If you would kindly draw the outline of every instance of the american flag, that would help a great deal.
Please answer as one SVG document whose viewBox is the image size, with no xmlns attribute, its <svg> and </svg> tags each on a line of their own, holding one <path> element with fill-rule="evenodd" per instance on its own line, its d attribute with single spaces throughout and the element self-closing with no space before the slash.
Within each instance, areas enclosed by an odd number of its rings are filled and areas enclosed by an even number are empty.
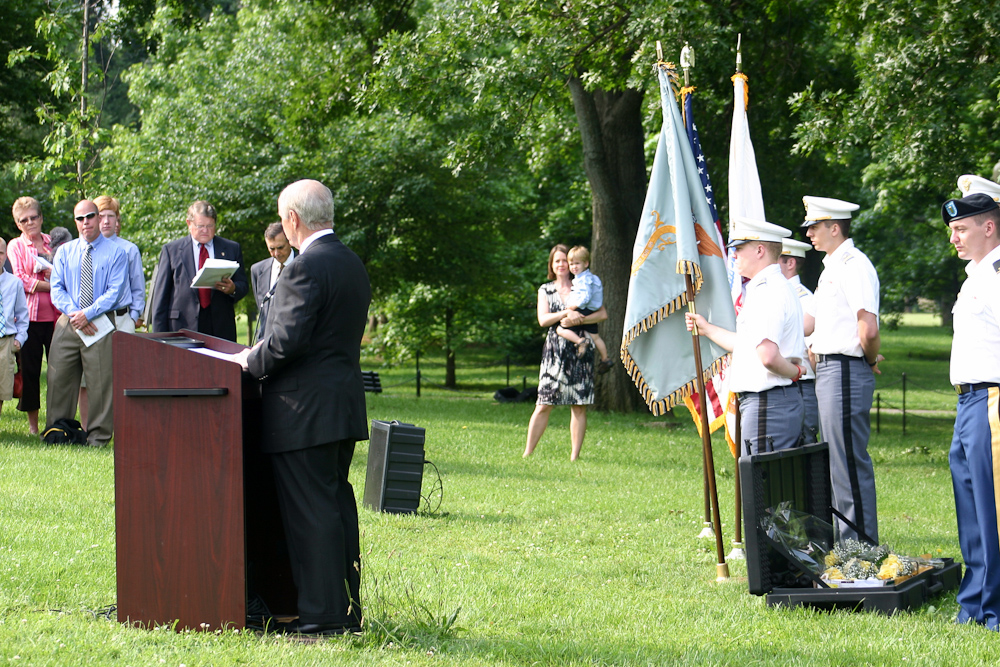
<svg viewBox="0 0 1000 667">
<path fill-rule="evenodd" d="M 684 87 L 681 92 L 683 101 L 683 113 L 686 132 L 696 161 L 697 169 L 714 224 L 716 235 L 716 243 L 726 255 L 727 276 L 732 287 L 733 281 L 732 265 L 724 238 L 705 157 L 694 118 L 693 107 L 693 87 Z M 727 369 L 726 366 L 705 385 L 708 401 L 706 406 L 710 432 L 714 432 L 725 423 L 728 392 L 726 377 Z M 698 393 L 693 393 L 684 400 L 701 435 L 700 409 L 701 398 Z"/>
</svg>

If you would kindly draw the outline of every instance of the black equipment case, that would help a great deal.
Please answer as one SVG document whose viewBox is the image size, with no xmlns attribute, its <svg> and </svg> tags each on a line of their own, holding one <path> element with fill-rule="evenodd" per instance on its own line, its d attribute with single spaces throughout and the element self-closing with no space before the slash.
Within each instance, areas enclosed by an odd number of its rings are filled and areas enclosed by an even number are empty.
<svg viewBox="0 0 1000 667">
<path fill-rule="evenodd" d="M 760 522 L 768 508 L 776 507 L 781 501 L 789 501 L 793 509 L 811 514 L 832 525 L 833 517 L 828 444 L 820 443 L 792 449 L 749 456 L 738 461 L 743 500 L 744 530 L 749 591 L 756 595 L 765 595 L 768 606 L 809 606 L 824 609 L 839 608 L 873 610 L 888 614 L 919 607 L 932 595 L 957 587 L 961 578 L 961 565 L 948 558 L 943 568 L 924 571 L 897 584 L 866 588 L 831 588 L 801 564 L 778 543 L 767 536 Z"/>
</svg>

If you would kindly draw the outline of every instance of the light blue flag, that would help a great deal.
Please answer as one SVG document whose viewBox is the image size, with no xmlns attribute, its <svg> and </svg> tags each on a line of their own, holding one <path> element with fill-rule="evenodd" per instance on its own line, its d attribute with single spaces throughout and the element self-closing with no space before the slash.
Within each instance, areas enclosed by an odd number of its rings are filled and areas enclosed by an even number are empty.
<svg viewBox="0 0 1000 667">
<path fill-rule="evenodd" d="M 663 120 L 646 198 L 634 246 L 621 352 L 623 363 L 653 414 L 659 415 L 679 404 L 695 390 L 695 365 L 691 334 L 686 330 L 683 309 L 687 306 L 686 275 L 692 276 L 698 312 L 714 324 L 735 331 L 735 316 L 722 250 L 716 242 L 715 223 L 705 198 L 696 164 L 670 81 L 671 71 L 661 63 L 658 67 Z M 706 382 L 728 364 L 729 354 L 702 335 L 700 339 L 704 378 Z"/>
</svg>

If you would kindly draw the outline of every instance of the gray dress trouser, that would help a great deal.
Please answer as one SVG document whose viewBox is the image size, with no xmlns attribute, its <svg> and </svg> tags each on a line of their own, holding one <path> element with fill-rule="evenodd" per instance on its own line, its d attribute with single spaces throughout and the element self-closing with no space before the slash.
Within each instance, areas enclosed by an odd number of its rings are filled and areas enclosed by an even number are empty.
<svg viewBox="0 0 1000 667">
<path fill-rule="evenodd" d="M 819 355 L 815 388 L 819 409 L 822 435 L 829 445 L 833 506 L 862 530 L 874 543 L 878 541 L 876 494 L 873 466 L 868 451 L 870 432 L 870 414 L 875 384 L 874 375 L 865 358 L 842 355 Z M 839 538 L 865 539 L 839 519 L 835 518 Z"/>
<path fill-rule="evenodd" d="M 802 395 L 804 412 L 803 435 L 803 444 L 809 444 L 819 442 L 819 413 L 815 387 L 815 379 L 799 381 L 797 384 Z"/>
<path fill-rule="evenodd" d="M 803 420 L 803 408 L 802 397 L 797 386 L 793 385 L 777 387 L 761 392 L 744 392 L 740 394 L 740 420 L 742 445 L 739 457 L 791 448 L 800 445 Z"/>
</svg>

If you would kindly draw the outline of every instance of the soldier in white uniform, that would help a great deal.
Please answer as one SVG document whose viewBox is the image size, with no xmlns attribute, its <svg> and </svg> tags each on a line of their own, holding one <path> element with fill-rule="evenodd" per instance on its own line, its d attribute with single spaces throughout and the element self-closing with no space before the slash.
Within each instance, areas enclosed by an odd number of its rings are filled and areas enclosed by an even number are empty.
<svg viewBox="0 0 1000 667">
<path fill-rule="evenodd" d="M 697 326 L 698 332 L 733 353 L 729 374 L 730 389 L 740 396 L 741 456 L 791 448 L 801 444 L 803 413 L 802 398 L 796 383 L 804 374 L 803 316 L 799 300 L 778 266 L 782 238 L 791 235 L 788 230 L 767 222 L 739 218 L 729 246 L 735 249 L 737 272 L 750 280 L 745 287 L 744 305 L 737 318 L 735 333 L 712 324 L 700 315 L 686 314 L 688 331 Z"/>
<path fill-rule="evenodd" d="M 815 388 L 815 370 L 813 362 L 809 359 L 808 348 L 815 321 L 814 297 L 813 292 L 803 285 L 799 275 L 804 264 L 806 251 L 812 248 L 810 244 L 792 239 L 782 239 L 782 253 L 779 263 L 782 273 L 791 284 L 800 301 L 803 311 L 805 342 L 806 349 L 802 353 L 803 365 L 806 371 L 797 384 L 803 397 L 804 414 L 803 433 L 803 443 L 808 444 L 818 442 L 819 424 L 819 416 Z"/>
<path fill-rule="evenodd" d="M 815 294 L 815 326 L 811 341 L 811 350 L 816 359 L 816 392 L 823 438 L 829 443 L 833 507 L 856 526 L 858 530 L 837 518 L 838 537 L 878 542 L 876 494 L 873 466 L 868 450 L 870 431 L 870 412 L 879 360 L 879 278 L 871 262 L 854 244 L 849 235 L 851 214 L 859 205 L 835 199 L 808 196 L 803 198 L 806 211 L 805 220 L 806 234 L 816 249 L 825 253 L 824 266 Z"/>
<path fill-rule="evenodd" d="M 999 498 L 997 468 L 1000 464 L 1000 208 L 990 195 L 979 192 L 960 199 L 946 201 L 941 214 L 951 230 L 950 240 L 961 259 L 969 260 L 966 270 L 968 277 L 962 287 L 953 310 L 954 328 L 950 375 L 959 397 L 953 438 L 949 458 L 953 481 L 959 538 L 966 569 L 957 597 L 960 608 L 957 621 L 980 623 L 995 631 L 1000 629 L 1000 539 L 998 535 L 997 504 Z"/>
</svg>

